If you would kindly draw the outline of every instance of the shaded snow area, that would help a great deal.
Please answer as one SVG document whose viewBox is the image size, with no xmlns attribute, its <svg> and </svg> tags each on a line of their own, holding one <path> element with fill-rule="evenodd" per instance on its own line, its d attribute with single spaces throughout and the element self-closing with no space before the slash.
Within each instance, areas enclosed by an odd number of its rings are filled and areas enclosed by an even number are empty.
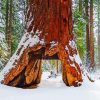
<svg viewBox="0 0 100 100">
<path fill-rule="evenodd" d="M 70 87 L 64 86 L 66 85 L 62 82 L 61 75 L 58 75 L 57 78 L 48 78 L 49 74 L 48 72 L 44 72 L 42 77 L 42 81 L 38 88 L 34 89 L 22 89 L 0 85 L 0 100 L 100 100 L 100 80 L 98 80 L 93 83 L 90 82 L 85 78 L 83 85 L 79 87 Z"/>
</svg>

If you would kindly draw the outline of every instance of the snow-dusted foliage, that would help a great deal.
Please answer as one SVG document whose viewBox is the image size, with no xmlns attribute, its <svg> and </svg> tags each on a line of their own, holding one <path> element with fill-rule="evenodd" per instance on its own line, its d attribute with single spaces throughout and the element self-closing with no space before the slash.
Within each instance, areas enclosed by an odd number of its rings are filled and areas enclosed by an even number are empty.
<svg viewBox="0 0 100 100">
<path fill-rule="evenodd" d="M 2 69 L 7 61 L 8 51 L 7 52 L 8 48 L 7 50 L 7 45 L 5 41 L 5 37 L 3 33 L 0 33 L 0 71 Z"/>
<path fill-rule="evenodd" d="M 69 46 L 74 49 L 75 47 L 76 49 L 76 45 L 74 40 L 70 40 L 72 41 L 69 41 Z"/>
<path fill-rule="evenodd" d="M 5 22 L 3 17 L 4 17 L 2 13 L 3 12 L 0 12 L 0 69 L 1 70 L 4 66 L 7 61 L 8 52 L 7 49 L 8 51 L 7 47 L 8 48 L 5 40 L 5 36 L 4 32 Z M 2 6 L 2 0 L 0 0 L 0 11 L 1 11 Z"/>
</svg>

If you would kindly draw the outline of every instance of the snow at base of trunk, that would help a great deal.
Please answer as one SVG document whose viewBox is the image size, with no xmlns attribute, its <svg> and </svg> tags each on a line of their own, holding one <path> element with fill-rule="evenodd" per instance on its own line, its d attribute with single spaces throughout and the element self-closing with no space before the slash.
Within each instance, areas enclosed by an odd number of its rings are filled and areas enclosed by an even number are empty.
<svg viewBox="0 0 100 100">
<path fill-rule="evenodd" d="M 97 81 L 93 83 L 89 82 L 85 77 L 85 83 L 81 86 L 76 88 L 74 87 L 70 87 L 64 86 L 66 85 L 62 82 L 61 77 L 60 75 L 55 78 L 51 78 L 47 79 L 49 74 L 51 73 L 45 72 L 44 72 L 42 76 L 42 80 L 41 83 L 38 88 L 34 89 L 23 89 L 11 87 L 3 85 L 0 84 L 0 99 L 3 100 L 8 100 L 9 97 L 9 100 L 35 100 L 33 99 L 38 100 L 66 100 L 66 98 L 72 100 L 100 100 L 100 80 L 97 80 Z"/>
</svg>

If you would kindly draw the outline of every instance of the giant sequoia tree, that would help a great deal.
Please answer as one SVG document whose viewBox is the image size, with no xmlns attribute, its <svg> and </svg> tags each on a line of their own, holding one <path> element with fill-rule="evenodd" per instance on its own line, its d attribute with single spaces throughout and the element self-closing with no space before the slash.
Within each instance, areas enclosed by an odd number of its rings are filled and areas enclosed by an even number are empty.
<svg viewBox="0 0 100 100">
<path fill-rule="evenodd" d="M 70 0 L 30 0 L 28 1 L 27 20 L 28 20 L 27 24 L 27 28 L 26 32 L 22 38 L 20 43 L 19 44 L 18 48 L 15 53 L 11 58 L 6 66 L 1 73 L 1 77 L 0 79 L 2 84 L 19 87 L 25 87 L 36 86 L 39 82 L 40 84 L 41 74 L 41 63 L 42 59 L 60 59 L 62 63 L 62 76 L 64 83 L 68 86 L 77 86 L 81 85 L 82 81 L 81 69 L 80 68 L 82 64 L 79 55 L 74 41 L 74 37 L 72 31 L 73 26 L 72 19 L 72 10 L 71 5 L 72 7 L 72 1 Z"/>
</svg>

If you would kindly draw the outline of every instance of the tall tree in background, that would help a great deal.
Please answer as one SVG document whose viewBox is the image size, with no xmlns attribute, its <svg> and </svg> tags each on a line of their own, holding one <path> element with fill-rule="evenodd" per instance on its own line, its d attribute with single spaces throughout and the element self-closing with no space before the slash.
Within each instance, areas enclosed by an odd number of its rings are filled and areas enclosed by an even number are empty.
<svg viewBox="0 0 100 100">
<path fill-rule="evenodd" d="M 12 46 L 12 0 L 7 0 L 6 3 L 6 40 L 8 45 L 9 53 L 9 58 L 12 54 L 12 48 L 11 50 Z"/>
<path fill-rule="evenodd" d="M 7 39 L 9 41 L 9 45 L 11 44 L 11 48 L 8 48 L 9 46 L 4 46 L 3 42 L 1 45 L 0 43 L 0 49 L 2 48 L 2 52 L 2 54 L 0 50 L 0 54 L 1 55 L 3 56 L 0 56 L 0 62 L 1 60 L 2 64 L 1 66 L 4 66 L 7 62 L 9 60 L 7 60 L 11 55 L 12 52 L 12 55 L 15 51 L 22 36 L 24 32 L 25 25 L 26 21 L 25 23 L 25 17 L 24 17 L 26 14 L 25 15 L 26 11 L 26 4 L 27 6 L 26 0 L 12 0 L 14 1 L 10 0 L 12 1 L 8 0 L 1 0 L 0 3 L 0 32 L 4 34 L 4 36 L 5 38 L 6 36 L 6 40 L 4 37 L 4 41 L 4 43 L 8 45 Z M 9 32 L 9 31 L 11 31 L 10 35 Z M 11 49 L 11 51 L 9 50 L 7 49 Z M 8 35 L 9 33 L 10 37 Z M 5 54 L 6 56 L 6 57 L 4 56 Z M 11 7 L 9 6 L 12 5 Z M 6 50 L 4 50 L 5 49 L 6 47 Z M 11 37 L 11 41 L 10 39 Z M 3 53 L 3 49 L 4 51 Z M 10 51 L 8 52 L 6 51 Z"/>
<path fill-rule="evenodd" d="M 90 38 L 89 36 L 90 40 L 90 65 L 91 69 L 94 69 L 94 39 L 93 26 L 93 0 L 90 0 Z"/>
<path fill-rule="evenodd" d="M 79 0 L 79 11 L 82 16 L 83 11 L 82 13 L 83 6 L 83 4 L 82 0 Z"/>
<path fill-rule="evenodd" d="M 98 59 L 99 65 L 97 66 L 100 66 L 100 0 L 97 1 L 98 7 Z"/>
<path fill-rule="evenodd" d="M 85 26 L 86 28 L 86 22 L 84 17 L 84 13 L 83 15 L 84 11 L 83 7 L 84 9 L 83 5 L 83 1 L 81 0 L 77 0 L 73 1 L 73 12 L 74 26 L 74 31 L 76 39 L 77 46 L 81 59 L 84 59 L 86 48 L 85 44 L 86 46 L 85 42 L 82 41 L 85 41 L 85 35 L 86 31 Z"/>
<path fill-rule="evenodd" d="M 8 56 L 8 49 L 6 48 L 8 48 L 7 44 L 5 40 L 5 20 L 3 10 L 4 12 L 3 4 L 6 3 L 2 1 L 4 0 L 0 0 L 0 71 L 3 67 L 4 68 L 5 65 L 8 59 L 7 60 Z"/>
<path fill-rule="evenodd" d="M 17 48 L 18 44 L 19 43 L 22 36 L 25 32 L 26 19 L 25 15 L 26 17 L 26 7 L 27 5 L 26 0 L 13 0 L 13 16 L 12 21 L 13 19 L 12 24 L 12 53 L 14 53 Z"/>
<path fill-rule="evenodd" d="M 89 23 L 89 0 L 85 0 L 85 7 L 86 21 L 86 66 L 89 67 L 90 67 L 90 36 Z"/>
<path fill-rule="evenodd" d="M 94 68 L 94 64 L 95 66 L 94 61 L 94 39 L 93 26 L 93 0 L 88 1 L 90 0 L 85 0 L 85 6 L 86 20 L 86 50 L 87 58 L 86 56 L 87 61 L 86 59 L 86 65 L 89 71 L 92 71 Z"/>
</svg>

